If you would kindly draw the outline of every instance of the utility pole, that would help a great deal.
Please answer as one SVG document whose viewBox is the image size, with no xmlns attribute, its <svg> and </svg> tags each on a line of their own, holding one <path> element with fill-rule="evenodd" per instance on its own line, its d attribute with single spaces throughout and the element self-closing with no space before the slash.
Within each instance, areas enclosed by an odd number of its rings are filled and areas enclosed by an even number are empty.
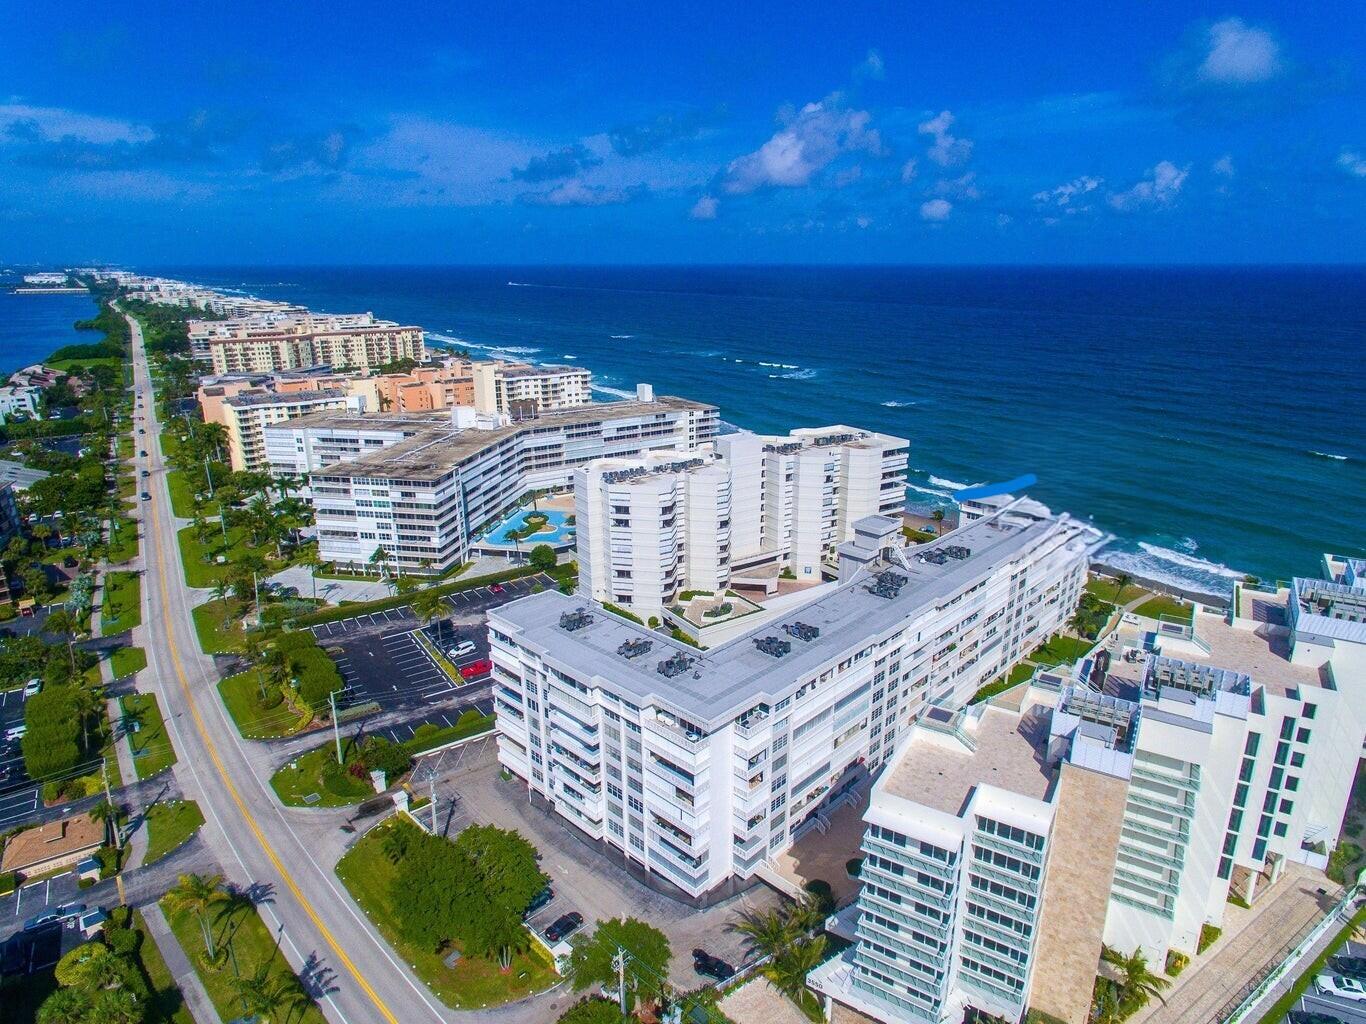
<svg viewBox="0 0 1366 1024">
<path fill-rule="evenodd" d="M 213 492 L 213 487 L 210 469 L 210 460 L 207 454 L 205 456 L 205 465 L 206 479 L 209 491 L 209 497 L 212 499 L 214 495 Z"/>
<path fill-rule="evenodd" d="M 625 978 L 626 955 L 624 949 L 619 945 L 613 958 L 613 965 L 617 971 L 618 981 L 619 1008 L 622 1015 L 626 1016 L 628 1012 L 626 995 Z"/>
<path fill-rule="evenodd" d="M 336 704 L 336 691 L 332 691 L 328 694 L 335 740 L 337 761 L 340 766 L 343 762 L 342 749 L 339 733 L 339 728 Z"/>
<path fill-rule="evenodd" d="M 110 821 L 117 849 L 122 850 L 122 839 L 117 818 L 117 812 L 114 808 L 109 782 L 108 754 L 103 759 L 102 772 L 106 802 L 111 809 Z"/>
<path fill-rule="evenodd" d="M 434 768 L 432 774 L 429 780 L 430 790 L 429 788 L 431 811 L 431 833 L 434 837 L 437 832 L 437 812 L 435 792 L 435 781 L 436 773 Z"/>
</svg>

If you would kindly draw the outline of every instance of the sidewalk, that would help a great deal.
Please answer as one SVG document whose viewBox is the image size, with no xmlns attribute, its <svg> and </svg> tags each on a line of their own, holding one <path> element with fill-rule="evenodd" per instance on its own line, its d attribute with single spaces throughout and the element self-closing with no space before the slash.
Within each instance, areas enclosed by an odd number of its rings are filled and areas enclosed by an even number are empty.
<svg viewBox="0 0 1366 1024">
<path fill-rule="evenodd" d="M 155 903 L 142 907 L 141 912 L 149 933 L 154 940 L 176 984 L 180 987 L 186 1005 L 197 1024 L 222 1024 L 222 1019 L 215 1008 L 187 956 L 167 924 L 159 906 Z"/>
</svg>

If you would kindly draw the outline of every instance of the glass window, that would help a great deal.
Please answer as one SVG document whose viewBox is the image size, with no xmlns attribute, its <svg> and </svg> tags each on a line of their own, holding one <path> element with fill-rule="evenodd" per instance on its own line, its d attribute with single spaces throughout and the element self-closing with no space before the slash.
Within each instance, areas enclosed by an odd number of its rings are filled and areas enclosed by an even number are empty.
<svg viewBox="0 0 1366 1024">
<path fill-rule="evenodd" d="M 1282 720 L 1280 734 L 1280 738 L 1284 740 L 1290 739 L 1294 732 L 1295 718 L 1286 716 Z"/>
<path fill-rule="evenodd" d="M 1304 703 L 1302 711 L 1302 717 L 1313 720 L 1316 716 L 1317 706 L 1310 703 Z"/>
<path fill-rule="evenodd" d="M 1296 735 L 1296 742 L 1303 744 L 1308 743 L 1311 737 L 1311 730 L 1307 728 L 1300 728 Z"/>
<path fill-rule="evenodd" d="M 1248 733 L 1245 745 L 1245 754 L 1249 756 L 1255 756 L 1258 749 L 1260 737 L 1259 733 Z"/>
</svg>

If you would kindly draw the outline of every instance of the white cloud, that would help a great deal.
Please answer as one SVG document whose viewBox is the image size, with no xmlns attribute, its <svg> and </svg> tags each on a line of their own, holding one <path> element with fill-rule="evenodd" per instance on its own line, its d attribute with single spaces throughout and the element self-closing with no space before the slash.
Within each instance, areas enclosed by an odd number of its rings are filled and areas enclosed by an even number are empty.
<svg viewBox="0 0 1366 1024">
<path fill-rule="evenodd" d="M 1211 171 L 1216 175 L 1225 178 L 1231 178 L 1235 176 L 1236 170 L 1230 154 L 1226 154 L 1222 156 L 1211 165 Z"/>
<path fill-rule="evenodd" d="M 702 195 L 690 210 L 690 218 L 697 220 L 712 220 L 716 218 L 720 202 L 714 197 L 709 195 Z"/>
<path fill-rule="evenodd" d="M 869 49 L 866 58 L 854 70 L 854 77 L 881 80 L 885 78 L 885 65 L 882 57 L 876 49 Z"/>
<path fill-rule="evenodd" d="M 1043 206 L 1056 206 L 1073 211 L 1089 209 L 1089 203 L 1077 202 L 1097 189 L 1104 183 L 1102 178 L 1084 175 L 1050 189 L 1039 191 L 1032 196 L 1034 203 Z"/>
<path fill-rule="evenodd" d="M 1208 37 L 1208 51 L 1196 72 L 1202 80 L 1233 85 L 1242 85 L 1263 82 L 1277 75 L 1282 68 L 1278 43 L 1268 31 L 1250 26 L 1237 17 L 1232 17 L 1210 25 Z"/>
<path fill-rule="evenodd" d="M 931 190 L 934 195 L 962 200 L 975 200 L 981 198 L 981 193 L 975 183 L 975 172 L 968 172 L 957 179 L 939 179 Z"/>
<path fill-rule="evenodd" d="M 1336 161 L 1338 167 L 1353 177 L 1366 178 L 1366 158 L 1356 151 L 1343 149 Z"/>
<path fill-rule="evenodd" d="M 828 166 L 842 154 L 860 151 L 878 154 L 882 148 L 879 133 L 868 126 L 872 116 L 868 112 L 844 109 L 837 93 L 817 103 L 810 103 L 784 119 L 785 125 L 757 150 L 733 160 L 725 170 L 722 186 L 727 193 L 746 194 L 765 187 L 801 187 L 809 184 L 814 175 Z"/>
<path fill-rule="evenodd" d="M 625 190 L 617 188 L 601 186 L 591 186 L 578 179 L 572 179 L 547 192 L 523 194 L 520 198 L 524 201 L 534 205 L 557 206 L 583 206 L 590 207 L 612 205 L 627 202 L 631 195 Z"/>
<path fill-rule="evenodd" d="M 1180 192 L 1189 173 L 1189 167 L 1179 168 L 1169 161 L 1160 161 L 1149 173 L 1150 176 L 1123 192 L 1112 194 L 1109 198 L 1110 203 L 1116 210 L 1127 211 L 1146 208 L 1165 207 L 1171 203 Z"/>
<path fill-rule="evenodd" d="M 920 217 L 926 221 L 941 222 L 947 220 L 953 209 L 951 202 L 941 198 L 936 198 L 923 203 L 920 208 Z"/>
<path fill-rule="evenodd" d="M 908 184 L 912 182 L 916 176 L 917 166 L 917 161 L 914 157 L 906 161 L 902 166 L 900 173 L 900 179 L 903 184 Z"/>
<path fill-rule="evenodd" d="M 965 162 L 971 155 L 973 144 L 970 140 L 955 137 L 950 130 L 956 120 L 950 111 L 945 110 L 935 117 L 918 125 L 919 134 L 932 136 L 934 140 L 928 152 L 929 157 L 942 166 L 949 166 Z"/>
<path fill-rule="evenodd" d="M 151 141 L 156 135 L 149 127 L 124 120 L 90 115 L 61 108 L 33 106 L 19 103 L 0 104 L 0 143 L 7 136 L 15 135 L 25 130 L 45 141 L 72 139 L 95 144 L 108 144 L 122 142 L 135 143 Z"/>
</svg>

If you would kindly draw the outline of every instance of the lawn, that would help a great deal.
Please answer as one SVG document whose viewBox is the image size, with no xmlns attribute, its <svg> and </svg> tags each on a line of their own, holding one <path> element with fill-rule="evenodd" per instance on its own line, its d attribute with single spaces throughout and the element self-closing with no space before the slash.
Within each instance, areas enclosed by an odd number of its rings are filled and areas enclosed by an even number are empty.
<svg viewBox="0 0 1366 1024">
<path fill-rule="evenodd" d="M 367 773 L 358 778 L 345 771 L 324 774 L 325 769 L 335 764 L 336 753 L 334 744 L 328 743 L 299 756 L 296 760 L 281 767 L 271 778 L 271 785 L 283 805 L 298 807 L 340 807 L 357 803 L 376 794 Z M 350 740 L 343 740 L 344 746 L 349 746 Z"/>
<path fill-rule="evenodd" d="M 110 659 L 112 674 L 115 679 L 120 679 L 143 669 L 147 667 L 147 658 L 145 650 L 139 647 L 117 647 L 113 652 Z"/>
<path fill-rule="evenodd" d="M 1029 657 L 1039 664 L 1049 666 L 1074 663 L 1079 660 L 1090 650 L 1095 642 L 1059 634 L 1035 650 Z"/>
<path fill-rule="evenodd" d="M 231 527 L 228 531 L 228 543 L 225 547 L 221 528 L 217 522 L 213 522 L 204 542 L 199 541 L 193 526 L 182 528 L 177 535 L 186 581 L 191 588 L 209 589 L 226 577 L 232 559 L 246 553 L 250 548 L 245 529 L 241 527 Z M 229 561 L 220 564 L 214 560 L 219 555 L 226 555 Z"/>
<path fill-rule="evenodd" d="M 1084 590 L 1107 602 L 1119 605 L 1136 599 L 1149 593 L 1137 584 L 1130 583 L 1125 585 L 1121 594 L 1117 585 L 1118 581 L 1108 577 L 1094 576 L 1087 580 Z"/>
<path fill-rule="evenodd" d="M 138 555 L 139 549 L 138 523 L 125 514 L 120 514 L 113 520 L 107 545 L 107 560 L 114 565 L 130 561 Z"/>
<path fill-rule="evenodd" d="M 974 695 L 968 703 L 976 704 L 1007 691 L 1032 677 L 1038 666 L 1029 662 L 1022 662 L 1014 667 L 1009 674 L 983 686 Z"/>
<path fill-rule="evenodd" d="M 403 744 L 414 756 L 451 742 L 492 730 L 495 723 L 495 715 L 483 715 L 476 711 L 466 711 L 454 726 L 442 727 L 432 731 L 426 731 L 419 725 L 417 733 Z"/>
<path fill-rule="evenodd" d="M 220 943 L 229 943 L 240 971 L 244 974 L 254 972 L 261 964 L 270 964 L 271 974 L 293 974 L 287 962 L 276 946 L 275 938 L 261 920 L 254 906 L 244 901 L 232 906 L 215 921 L 215 934 Z M 189 913 L 171 914 L 163 903 L 170 927 L 189 958 L 221 1018 L 225 1021 L 238 1019 L 241 1009 L 232 988 L 233 972 L 230 966 L 217 971 L 205 969 L 200 958 L 204 948 L 199 921 Z M 272 1019 L 273 1024 L 326 1024 L 325 1019 L 316 1006 L 309 1006 Z"/>
<path fill-rule="evenodd" d="M 1193 615 L 1193 606 L 1166 595 L 1157 595 L 1135 608 L 1135 613 L 1139 615 L 1154 618 L 1158 618 L 1165 615 L 1186 622 L 1191 622 Z"/>
<path fill-rule="evenodd" d="M 153 805 L 147 813 L 148 844 L 142 865 L 150 864 L 169 854 L 191 838 L 204 823 L 204 816 L 195 801 L 174 800 Z"/>
<path fill-rule="evenodd" d="M 153 991 L 150 1009 L 146 1019 L 152 1024 L 196 1024 L 184 1003 L 184 999 L 159 949 L 151 936 L 139 911 L 133 911 L 131 926 L 140 936 L 138 956 Z"/>
<path fill-rule="evenodd" d="M 65 372 L 69 372 L 72 366 L 79 366 L 83 368 L 90 368 L 96 366 L 119 366 L 126 361 L 118 357 L 107 356 L 109 357 L 97 357 L 86 359 L 66 359 L 44 362 L 45 366 Z"/>
<path fill-rule="evenodd" d="M 141 600 L 140 577 L 138 573 L 126 571 L 110 571 L 105 574 L 103 581 L 103 594 L 101 628 L 102 635 L 111 636 L 141 624 Z"/>
<path fill-rule="evenodd" d="M 191 609 L 201 650 L 207 654 L 229 653 L 237 650 L 243 631 L 242 623 L 237 614 L 237 602 L 231 598 L 221 600 L 212 600 Z"/>
<path fill-rule="evenodd" d="M 177 758 L 165 726 L 164 720 L 155 695 L 148 693 L 137 693 L 120 698 L 120 708 L 129 724 L 137 723 L 137 731 L 128 734 L 138 779 L 147 778 L 164 770 L 176 763 Z"/>
<path fill-rule="evenodd" d="M 222 680 L 218 686 L 221 699 L 242 736 L 248 739 L 276 738 L 296 734 L 312 721 L 312 716 L 305 718 L 281 700 L 271 705 L 263 705 L 260 699 L 259 679 L 256 670 L 249 670 Z"/>
<path fill-rule="evenodd" d="M 547 989 L 558 981 L 549 957 L 538 943 L 532 942 L 529 951 L 515 956 L 507 974 L 501 971 L 496 962 L 482 958 L 461 958 L 453 968 L 445 965 L 442 955 L 406 942 L 397 931 L 389 892 L 397 868 L 382 854 L 383 833 L 392 828 L 417 827 L 396 817 L 368 832 L 338 863 L 336 873 L 362 910 L 400 956 L 443 1002 L 454 1008 L 477 1008 L 507 1003 Z"/>
</svg>

